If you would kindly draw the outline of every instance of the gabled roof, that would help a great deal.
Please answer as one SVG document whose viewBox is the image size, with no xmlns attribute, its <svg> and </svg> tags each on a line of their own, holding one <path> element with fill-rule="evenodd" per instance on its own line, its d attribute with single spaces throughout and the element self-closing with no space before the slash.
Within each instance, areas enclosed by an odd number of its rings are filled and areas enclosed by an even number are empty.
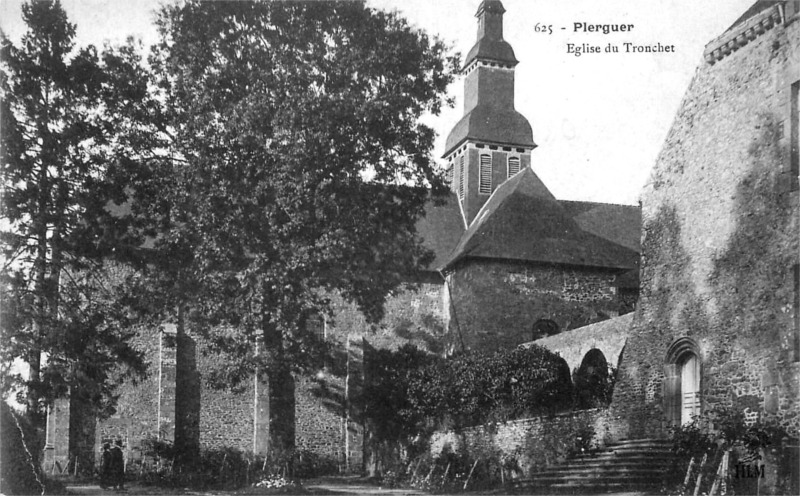
<svg viewBox="0 0 800 496">
<path fill-rule="evenodd" d="M 483 207 L 458 244 L 443 268 L 451 267 L 457 262 L 467 259 L 500 259 L 627 270 L 635 268 L 638 260 L 638 252 L 583 229 L 566 208 L 557 200 L 530 168 L 526 168 L 497 188 L 492 196 Z"/>
<path fill-rule="evenodd" d="M 435 270 L 444 264 L 462 236 L 465 230 L 464 220 L 460 210 L 457 196 L 451 192 L 446 197 L 438 199 L 429 199 L 425 209 L 425 215 L 416 224 L 417 233 L 422 237 L 424 247 L 434 252 L 435 258 L 427 268 L 431 270 Z"/>
</svg>

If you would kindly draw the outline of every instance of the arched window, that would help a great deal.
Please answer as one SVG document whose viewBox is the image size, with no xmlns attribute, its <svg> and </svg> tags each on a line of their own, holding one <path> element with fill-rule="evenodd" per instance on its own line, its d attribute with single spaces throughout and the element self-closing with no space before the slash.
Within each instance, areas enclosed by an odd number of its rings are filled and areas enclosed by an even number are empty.
<svg viewBox="0 0 800 496">
<path fill-rule="evenodd" d="M 547 319 L 539 319 L 533 324 L 532 329 L 532 335 L 531 340 L 535 340 L 544 337 L 552 335 L 558 334 L 560 329 L 557 323 L 551 320 Z"/>
<path fill-rule="evenodd" d="M 701 359 L 699 349 L 695 341 L 687 337 L 676 340 L 667 351 L 665 367 L 664 410 L 668 421 L 672 424 L 685 424 L 701 413 Z"/>
</svg>

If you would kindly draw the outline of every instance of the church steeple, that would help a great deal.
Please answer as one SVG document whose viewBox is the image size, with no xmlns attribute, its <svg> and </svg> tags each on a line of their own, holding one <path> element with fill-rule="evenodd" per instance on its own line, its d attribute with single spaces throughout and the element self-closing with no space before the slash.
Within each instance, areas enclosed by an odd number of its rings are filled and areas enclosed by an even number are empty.
<svg viewBox="0 0 800 496">
<path fill-rule="evenodd" d="M 530 166 L 530 151 L 535 147 L 530 124 L 514 107 L 514 68 L 518 63 L 511 45 L 503 39 L 503 16 L 505 10 L 500 0 L 485 0 L 480 3 L 476 15 L 478 22 L 477 42 L 468 53 L 461 71 L 464 76 L 464 116 L 454 127 L 447 139 L 444 157 L 449 160 L 452 176 L 451 188 L 458 194 L 467 224 L 471 223 L 474 217 L 496 187 L 521 169 Z"/>
</svg>

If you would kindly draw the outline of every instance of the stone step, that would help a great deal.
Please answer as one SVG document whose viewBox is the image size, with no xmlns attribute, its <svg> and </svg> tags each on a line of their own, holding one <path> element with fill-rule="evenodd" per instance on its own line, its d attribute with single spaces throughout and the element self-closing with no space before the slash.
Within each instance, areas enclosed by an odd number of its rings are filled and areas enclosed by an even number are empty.
<svg viewBox="0 0 800 496">
<path fill-rule="evenodd" d="M 668 439 L 654 438 L 643 438 L 639 439 L 634 439 L 620 440 L 614 443 L 614 445 L 631 445 L 646 444 L 671 445 L 673 444 L 673 441 Z"/>
<path fill-rule="evenodd" d="M 671 467 L 661 465 L 645 464 L 638 464 L 634 465 L 626 464 L 593 464 L 595 465 L 569 466 L 561 466 L 549 468 L 537 473 L 542 474 L 555 474 L 578 473 L 593 473 L 602 474 L 608 472 L 631 472 L 654 473 L 662 473 L 670 469 Z"/>
<path fill-rule="evenodd" d="M 624 440 L 599 450 L 572 457 L 559 466 L 551 467 L 525 480 L 515 481 L 514 487 L 535 489 L 541 491 L 562 493 L 567 492 L 603 492 L 611 489 L 654 488 L 661 484 L 666 473 L 673 469 L 676 456 L 671 450 L 672 444 L 669 440 L 657 439 Z"/>
<path fill-rule="evenodd" d="M 551 487 L 556 485 L 577 487 L 600 486 L 610 484 L 633 485 L 658 485 L 661 481 L 661 477 L 655 479 L 651 476 L 613 475 L 600 478 L 566 477 L 543 477 L 528 480 L 526 485 L 544 487 Z"/>
<path fill-rule="evenodd" d="M 620 461 L 627 462 L 639 459 L 646 460 L 671 460 L 676 458 L 675 454 L 661 452 L 639 453 L 600 453 L 592 455 L 581 455 L 567 460 L 566 463 L 598 462 L 603 461 L 610 461 L 608 462 Z"/>
</svg>

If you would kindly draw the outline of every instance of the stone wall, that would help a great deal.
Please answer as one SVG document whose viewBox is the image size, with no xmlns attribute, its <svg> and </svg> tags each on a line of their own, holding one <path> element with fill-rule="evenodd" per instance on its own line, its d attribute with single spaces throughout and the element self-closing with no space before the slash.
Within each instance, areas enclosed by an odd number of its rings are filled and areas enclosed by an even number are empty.
<svg viewBox="0 0 800 496">
<path fill-rule="evenodd" d="M 800 45 L 800 23 L 795 18 L 757 35 L 754 31 L 741 38 L 750 42 L 712 64 L 704 63 L 698 70 L 684 98 L 643 195 L 643 256 L 641 297 L 615 391 L 612 411 L 624 419 L 631 437 L 663 435 L 672 393 L 664 372 L 669 370 L 667 349 L 681 337 L 696 345 L 701 363 L 700 394 L 703 411 L 718 406 L 731 407 L 757 417 L 775 419 L 796 434 L 800 425 L 797 393 L 800 388 L 800 357 L 795 349 L 798 337 L 796 266 L 798 262 L 798 200 L 796 172 L 798 135 L 797 87 L 800 71 L 796 54 Z"/>
<path fill-rule="evenodd" d="M 532 343 L 559 354 L 567 363 L 571 371 L 578 369 L 587 353 L 593 349 L 601 350 L 609 366 L 618 367 L 621 356 L 629 333 L 633 318 L 633 314 L 628 314 L 623 316 L 589 325 L 581 328 L 538 339 Z"/>
<path fill-rule="evenodd" d="M 539 319 L 553 320 L 562 332 L 618 315 L 619 305 L 614 284 L 615 276 L 613 272 L 600 269 L 539 266 L 508 261 L 482 261 L 470 262 L 448 276 L 450 296 L 449 328 L 456 343 L 467 348 L 489 350 L 509 349 L 533 339 L 532 326 Z"/>
<path fill-rule="evenodd" d="M 620 436 L 614 429 L 615 424 L 607 410 L 593 409 L 511 421 L 469 428 L 458 431 L 437 432 L 431 437 L 430 454 L 436 456 L 448 450 L 458 453 L 468 452 L 473 459 L 479 457 L 512 457 L 516 459 L 522 471 L 521 476 L 528 477 L 550 465 L 564 461 L 570 451 L 574 449 L 579 432 L 586 432 L 587 427 L 595 430 L 595 445 L 600 446 Z"/>
</svg>

